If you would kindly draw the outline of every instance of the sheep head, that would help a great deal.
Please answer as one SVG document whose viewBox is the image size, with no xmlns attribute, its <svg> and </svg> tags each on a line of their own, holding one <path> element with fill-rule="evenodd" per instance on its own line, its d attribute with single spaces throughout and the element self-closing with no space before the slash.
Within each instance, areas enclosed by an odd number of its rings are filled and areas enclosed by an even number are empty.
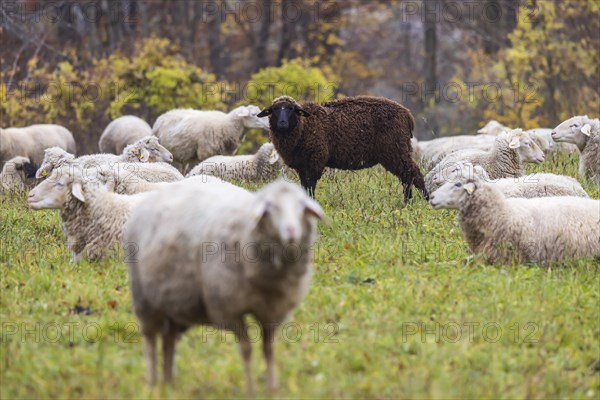
<svg viewBox="0 0 600 400">
<path fill-rule="evenodd" d="M 288 96 L 282 96 L 273 100 L 272 104 L 260 112 L 257 116 L 260 117 L 264 117 L 269 116 L 270 127 L 273 132 L 283 135 L 290 133 L 295 129 L 299 121 L 299 117 L 310 117 L 311 114 L 305 110 L 292 98 Z"/>
<path fill-rule="evenodd" d="M 593 132 L 593 125 L 598 126 L 598 120 L 592 120 L 586 115 L 582 116 L 576 116 L 564 121 L 555 128 L 553 130 L 551 134 L 552 139 L 557 142 L 563 142 L 575 144 L 581 152 L 585 147 L 588 140 L 591 136 Z"/>
<path fill-rule="evenodd" d="M 66 162 L 74 160 L 75 156 L 67 152 L 63 149 L 57 146 L 45 149 L 44 154 L 44 158 L 39 168 L 35 174 L 35 177 L 38 179 L 44 178 L 51 174 L 54 168 L 60 167 Z"/>
<path fill-rule="evenodd" d="M 543 162 L 545 158 L 544 153 L 533 138 L 521 129 L 514 129 L 506 136 L 509 141 L 509 148 L 517 151 L 522 161 L 526 163 L 534 163 L 539 164 Z"/>
<path fill-rule="evenodd" d="M 461 179 L 457 182 L 447 182 L 430 195 L 429 204 L 435 209 L 439 209 L 443 208 L 448 209 L 460 209 L 462 204 L 482 185 L 482 181 L 478 177 L 474 176 L 466 179 Z"/>
</svg>

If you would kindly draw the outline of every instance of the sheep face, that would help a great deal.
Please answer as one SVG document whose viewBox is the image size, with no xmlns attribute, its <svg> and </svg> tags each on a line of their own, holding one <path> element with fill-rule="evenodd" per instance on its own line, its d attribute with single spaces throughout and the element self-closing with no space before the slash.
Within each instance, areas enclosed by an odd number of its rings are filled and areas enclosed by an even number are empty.
<svg viewBox="0 0 600 400">
<path fill-rule="evenodd" d="M 461 181 L 456 183 L 452 182 L 446 183 L 434 192 L 431 194 L 429 202 L 434 209 L 446 208 L 447 209 L 459 209 L 461 204 L 471 195 L 472 195 L 477 188 L 476 182 L 471 181 Z"/>
<path fill-rule="evenodd" d="M 44 158 L 39 168 L 35 174 L 36 179 L 40 179 L 45 178 L 50 175 L 54 168 L 56 168 L 62 161 L 67 160 L 73 160 L 75 156 L 58 147 L 52 147 L 45 150 Z"/>
<path fill-rule="evenodd" d="M 133 145 L 135 146 L 139 144 L 140 150 L 139 154 L 136 155 L 140 162 L 165 162 L 170 163 L 173 161 L 173 157 L 170 151 L 160 144 L 158 138 L 154 136 L 148 136 L 141 139 Z"/>
<path fill-rule="evenodd" d="M 580 150 L 584 148 L 591 133 L 591 126 L 589 123 L 589 118 L 586 116 L 576 116 L 565 121 L 560 124 L 552 131 L 551 136 L 554 141 L 570 143 L 577 145 Z"/>
<path fill-rule="evenodd" d="M 293 184 L 283 181 L 278 181 L 269 185 L 258 193 L 258 200 L 255 210 L 255 215 L 257 216 L 256 229 L 263 236 L 270 240 L 284 245 L 299 244 L 314 233 L 316 219 L 321 220 L 325 219 L 323 211 L 317 203 L 306 195 L 305 191 Z"/>
<path fill-rule="evenodd" d="M 528 163 L 534 163 L 539 164 L 543 162 L 545 158 L 544 153 L 534 140 L 530 137 L 531 136 L 520 129 L 514 129 L 509 136 L 509 148 L 516 149 L 522 161 Z"/>
<path fill-rule="evenodd" d="M 489 178 L 486 172 L 480 165 L 474 165 L 469 162 L 463 162 L 459 161 L 443 167 L 433 176 L 432 182 L 437 186 L 441 185 L 447 182 L 455 183 L 461 181 L 472 179 L 476 176 L 485 179 Z"/>
<path fill-rule="evenodd" d="M 241 119 L 244 127 L 249 129 L 256 128 L 265 129 L 269 129 L 269 122 L 267 118 L 262 118 L 263 116 L 259 115 L 260 111 L 260 108 L 256 106 L 251 105 L 249 106 L 242 106 L 237 108 L 232 111 L 237 118 Z"/>
<path fill-rule="evenodd" d="M 546 137 L 540 134 L 530 133 L 530 136 L 540 148 L 544 153 L 548 153 L 554 151 L 554 147 L 553 142 Z"/>
<path fill-rule="evenodd" d="M 92 183 L 100 184 L 97 177 L 87 176 L 82 174 L 81 170 L 72 168 L 74 166 L 65 166 L 55 169 L 49 177 L 29 192 L 28 203 L 32 209 L 62 209 L 69 199 L 69 193 L 81 202 L 85 202 L 85 197 L 83 194 L 83 186 Z"/>
<path fill-rule="evenodd" d="M 270 125 L 272 130 L 283 135 L 287 134 L 293 131 L 297 125 L 299 117 L 309 117 L 310 113 L 301 108 L 298 104 L 290 102 L 279 102 L 273 104 L 262 111 L 256 116 L 261 117 L 269 116 Z"/>
</svg>

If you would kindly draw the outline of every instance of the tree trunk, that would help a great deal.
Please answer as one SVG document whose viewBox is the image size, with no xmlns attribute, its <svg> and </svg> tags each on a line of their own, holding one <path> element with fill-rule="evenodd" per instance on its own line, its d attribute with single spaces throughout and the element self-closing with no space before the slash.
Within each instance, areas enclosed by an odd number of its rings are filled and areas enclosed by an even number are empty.
<svg viewBox="0 0 600 400">
<path fill-rule="evenodd" d="M 437 23 L 436 18 L 439 17 L 439 5 L 438 0 L 423 0 L 424 20 L 424 34 L 425 56 L 424 68 L 425 74 L 425 89 L 426 97 L 434 96 L 435 105 L 439 103 L 436 87 L 437 85 L 437 59 L 436 55 L 437 51 Z"/>
<path fill-rule="evenodd" d="M 269 65 L 267 57 L 267 46 L 268 42 L 272 16 L 271 9 L 272 5 L 274 4 L 272 0 L 263 0 L 262 5 L 262 19 L 255 51 L 255 64 L 253 70 L 256 71 Z"/>
<path fill-rule="evenodd" d="M 291 16 L 288 16 L 286 12 L 291 3 L 291 0 L 281 0 L 281 23 L 282 25 L 280 46 L 278 56 L 278 61 L 281 65 L 282 60 L 286 58 L 290 59 L 291 52 L 290 45 L 291 47 L 293 28 L 294 30 L 294 23 L 291 19 Z"/>
</svg>

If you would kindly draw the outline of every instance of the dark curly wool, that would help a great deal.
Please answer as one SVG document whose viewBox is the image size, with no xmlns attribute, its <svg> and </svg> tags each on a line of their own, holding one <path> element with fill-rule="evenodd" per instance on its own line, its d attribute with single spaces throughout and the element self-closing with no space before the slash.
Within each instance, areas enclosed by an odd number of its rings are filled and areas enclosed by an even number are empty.
<svg viewBox="0 0 600 400">
<path fill-rule="evenodd" d="M 399 178 L 404 187 L 404 199 L 409 200 L 412 195 L 411 188 L 412 184 L 427 197 L 422 174 L 411 156 L 412 148 L 410 141 L 414 127 L 414 118 L 408 109 L 393 101 L 384 98 L 364 96 L 350 97 L 329 102 L 322 105 L 309 102 L 299 104 L 292 98 L 286 96 L 275 99 L 271 105 L 260 113 L 259 117 L 269 115 L 271 139 L 276 149 L 286 164 L 297 171 L 300 177 L 302 186 L 314 197 L 316 185 L 326 167 L 348 170 L 358 170 L 380 164 L 387 170 Z"/>
</svg>

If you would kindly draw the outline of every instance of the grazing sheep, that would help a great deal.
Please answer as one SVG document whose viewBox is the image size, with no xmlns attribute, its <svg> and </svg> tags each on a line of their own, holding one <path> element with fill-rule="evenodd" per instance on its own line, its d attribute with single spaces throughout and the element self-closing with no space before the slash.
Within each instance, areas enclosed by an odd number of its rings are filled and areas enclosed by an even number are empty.
<svg viewBox="0 0 600 400">
<path fill-rule="evenodd" d="M 238 148 L 246 129 L 255 128 L 269 129 L 267 120 L 256 117 L 260 110 L 257 106 L 241 106 L 227 113 L 219 111 L 172 110 L 160 116 L 156 121 L 152 130 L 154 135 L 158 137 L 163 145 L 172 152 L 175 161 L 183 165 L 184 172 L 188 169 L 188 165 L 195 164 L 212 156 L 222 154 L 231 156 Z"/>
<path fill-rule="evenodd" d="M 102 134 L 99 140 L 99 149 L 101 153 L 110 153 L 118 155 L 121 154 L 126 146 L 132 144 L 145 137 L 152 135 L 152 129 L 147 122 L 135 116 L 127 115 L 118 118 L 110 122 Z"/>
<path fill-rule="evenodd" d="M 202 174 L 214 175 L 223 179 L 228 180 L 267 181 L 274 180 L 281 171 L 283 164 L 279 156 L 272 143 L 265 143 L 259 149 L 256 154 L 252 155 L 228 156 L 217 156 L 211 157 L 205 160 L 192 169 L 187 175 L 187 177 Z"/>
<path fill-rule="evenodd" d="M 505 264 L 530 262 L 537 263 L 561 262 L 584 257 L 593 257 L 600 258 L 600 200 L 577 197 L 549 197 L 525 199 L 521 198 L 505 198 L 498 189 L 475 178 L 455 183 L 448 182 L 430 196 L 430 204 L 435 208 L 459 209 L 459 222 L 464 238 L 472 251 L 485 256 L 488 262 Z"/>
<path fill-rule="evenodd" d="M 445 157 L 437 166 L 426 175 L 425 179 L 427 190 L 435 190 L 441 182 L 439 181 L 438 177 L 445 177 L 449 175 L 449 169 L 454 169 L 457 162 L 462 161 L 466 161 L 476 165 L 481 165 L 491 179 L 496 179 L 512 177 L 519 177 L 524 175 L 524 162 L 538 164 L 544 161 L 544 154 L 531 137 L 520 129 L 516 129 L 509 132 L 506 132 L 498 136 L 495 141 L 494 146 L 490 151 L 466 150 L 454 152 Z"/>
<path fill-rule="evenodd" d="M 93 260 L 103 258 L 113 246 L 120 243 L 122 238 L 122 227 L 134 207 L 145 198 L 146 194 L 140 194 L 132 196 L 122 195 L 110 192 L 97 179 L 91 179 L 80 169 L 67 164 L 53 170 L 52 174 L 29 192 L 28 204 L 33 209 L 59 209 L 63 227 L 63 231 L 69 248 L 73 253 L 72 262 L 77 262 L 83 258 Z"/>
<path fill-rule="evenodd" d="M 579 182 L 574 178 L 567 176 L 544 173 L 536 173 L 516 178 L 505 178 L 492 180 L 481 166 L 472 164 L 468 162 L 461 161 L 454 163 L 453 167 L 442 171 L 448 175 L 436 174 L 432 180 L 433 184 L 429 190 L 433 191 L 440 187 L 447 182 L 451 182 L 455 183 L 465 179 L 471 179 L 475 176 L 489 184 L 495 187 L 503 193 L 505 197 L 521 197 L 526 198 L 560 196 L 566 196 L 589 197 Z"/>
<path fill-rule="evenodd" d="M 27 157 L 17 156 L 7 161 L 4 165 L 0 174 L 0 193 L 17 192 L 23 191 L 27 187 L 32 186 L 35 182 L 35 167 Z"/>
<path fill-rule="evenodd" d="M 553 139 L 558 142 L 563 142 L 575 144 L 581 152 L 579 167 L 579 175 L 587 178 L 592 182 L 596 184 L 600 184 L 600 119 L 590 119 L 587 115 L 573 117 L 563 122 L 556 127 L 551 134 Z"/>
<path fill-rule="evenodd" d="M 49 175 L 53 169 L 65 163 L 76 164 L 83 168 L 98 167 L 105 165 L 112 165 L 125 162 L 136 163 L 153 163 L 157 166 L 136 166 L 136 169 L 144 170 L 163 171 L 165 178 L 169 181 L 182 179 L 183 177 L 175 168 L 161 161 L 172 162 L 172 156 L 170 152 L 158 143 L 158 139 L 152 135 L 138 140 L 136 143 L 126 146 L 121 155 L 105 154 L 99 154 L 87 155 L 75 158 L 75 156 L 57 147 L 53 147 L 45 150 L 44 154 L 44 158 L 40 167 L 36 173 L 36 178 L 40 179 Z"/>
<path fill-rule="evenodd" d="M 350 170 L 364 169 L 379 164 L 399 178 L 404 187 L 404 197 L 407 202 L 412 196 L 412 184 L 427 196 L 421 172 L 412 158 L 411 138 L 414 127 L 414 118 L 408 109 L 393 101 L 383 98 L 365 96 L 351 97 L 333 101 L 320 105 L 309 102 L 299 104 L 292 97 L 284 96 L 274 99 L 272 104 L 261 112 L 257 117 L 270 116 L 271 141 L 286 164 L 298 172 L 303 187 L 314 197 L 317 183 L 326 167 Z"/>
<path fill-rule="evenodd" d="M 49 124 L 38 124 L 20 128 L 10 128 L 0 129 L 0 167 L 3 167 L 5 162 L 17 156 L 21 156 L 29 158 L 30 162 L 35 165 L 40 165 L 44 156 L 44 150 L 50 147 L 57 146 L 73 154 L 76 152 L 76 146 L 71 132 L 62 126 Z"/>
<path fill-rule="evenodd" d="M 267 363 L 267 384 L 270 391 L 276 388 L 273 342 L 277 326 L 287 319 L 304 297 L 308 289 L 312 270 L 312 247 L 316 238 L 316 219 L 324 219 L 322 209 L 296 185 L 279 180 L 252 194 L 240 188 L 206 185 L 199 187 L 191 187 L 180 182 L 169 189 L 154 193 L 136 209 L 124 228 L 124 246 L 134 246 L 138 251 L 127 260 L 134 308 L 144 340 L 149 382 L 154 385 L 156 378 L 156 334 L 162 334 L 164 381 L 171 381 L 176 338 L 178 334 L 195 324 L 208 324 L 231 331 L 238 337 L 243 360 L 248 394 L 252 396 L 253 388 L 250 366 L 251 347 L 244 316 L 251 313 L 262 327 L 264 355 Z"/>
</svg>

